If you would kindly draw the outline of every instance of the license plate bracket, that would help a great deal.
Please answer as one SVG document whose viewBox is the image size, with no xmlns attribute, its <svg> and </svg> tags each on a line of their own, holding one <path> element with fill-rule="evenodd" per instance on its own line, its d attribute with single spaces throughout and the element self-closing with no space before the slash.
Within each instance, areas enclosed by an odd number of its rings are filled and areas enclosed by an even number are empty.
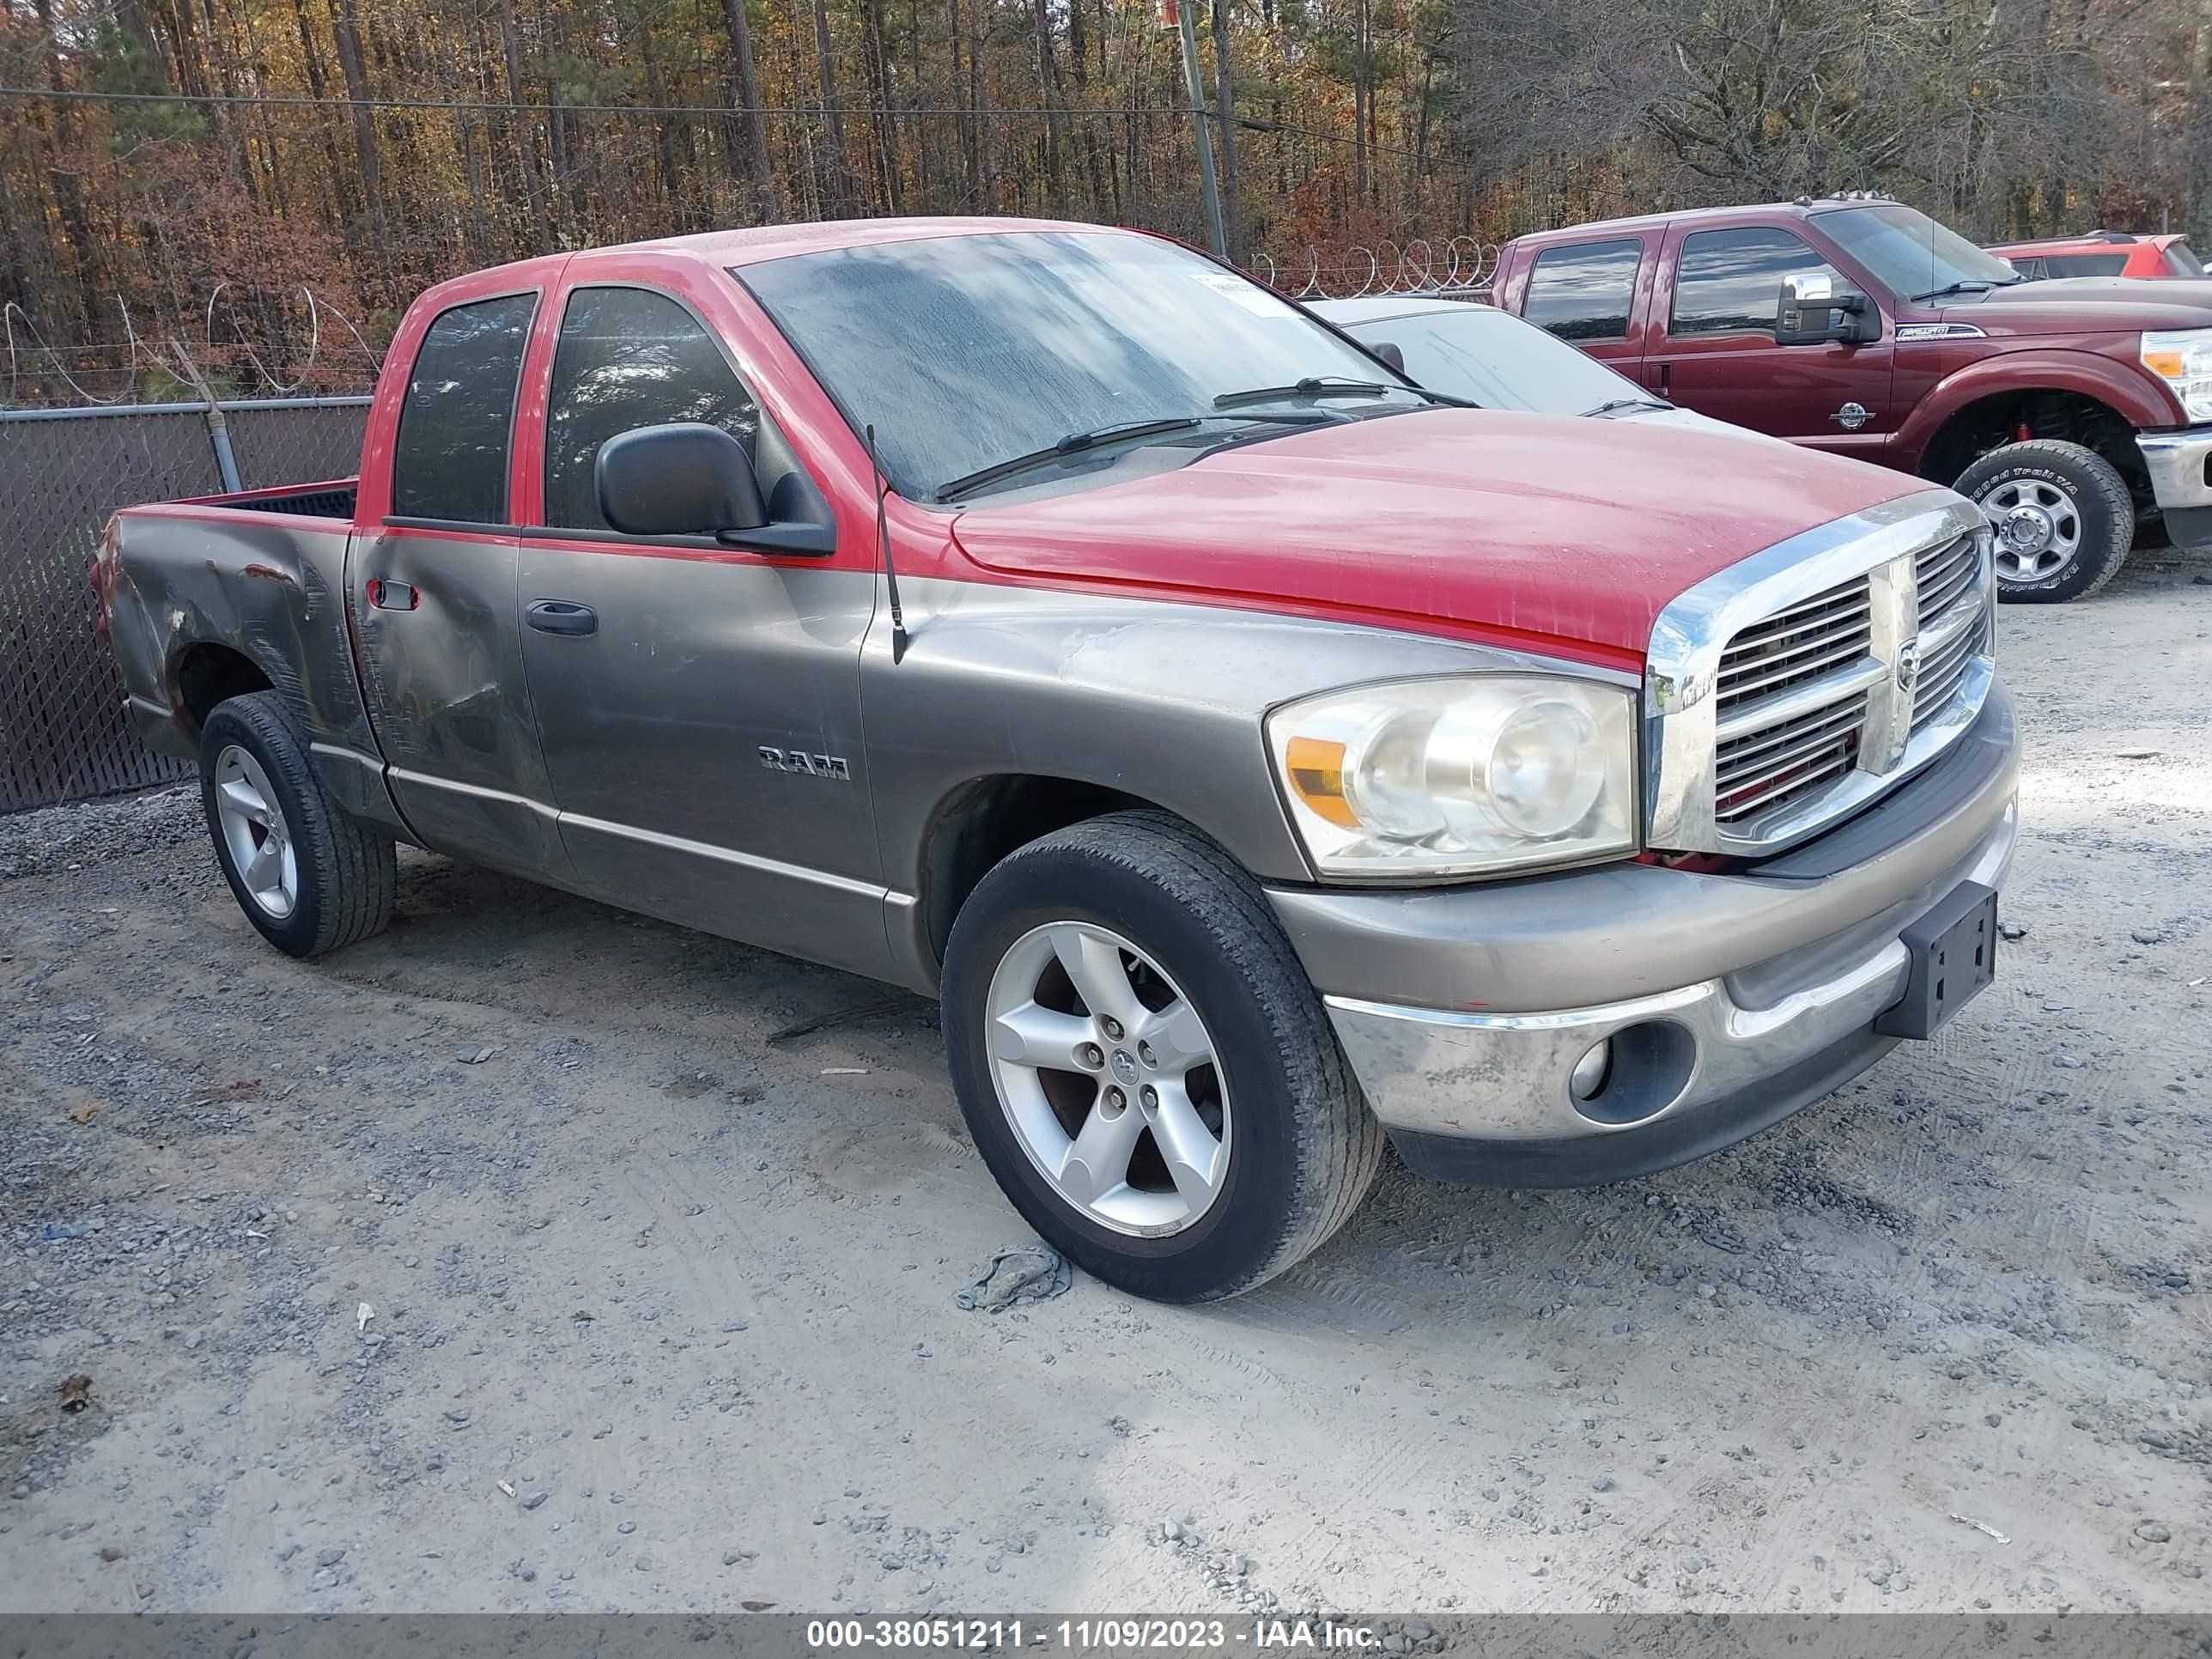
<svg viewBox="0 0 2212 1659">
<path fill-rule="evenodd" d="M 1997 944 L 1996 891 L 1983 884 L 1964 881 L 1899 935 L 1911 955 L 1911 975 L 1903 997 L 1874 1022 L 1876 1033 L 1911 1040 L 1924 1040 L 1933 1036 L 1966 1002 L 1994 981 Z"/>
</svg>

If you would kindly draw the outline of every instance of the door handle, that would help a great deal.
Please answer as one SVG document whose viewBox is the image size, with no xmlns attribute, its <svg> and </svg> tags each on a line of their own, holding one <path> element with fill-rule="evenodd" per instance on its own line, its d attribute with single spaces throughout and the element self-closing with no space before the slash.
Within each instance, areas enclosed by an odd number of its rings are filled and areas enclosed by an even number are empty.
<svg viewBox="0 0 2212 1659">
<path fill-rule="evenodd" d="M 525 612 L 530 627 L 538 631 L 561 635 L 588 635 L 596 632 L 598 620 L 594 610 L 576 602 L 555 599 L 542 599 L 532 602 Z"/>
<path fill-rule="evenodd" d="M 1662 361 L 1657 367 L 1656 388 L 1662 397 L 1670 397 L 1672 389 L 1672 362 Z"/>
<path fill-rule="evenodd" d="M 371 579 L 366 584 L 366 595 L 368 604 L 374 608 L 409 611 L 418 609 L 421 602 L 420 592 L 410 584 L 383 579 Z"/>
</svg>

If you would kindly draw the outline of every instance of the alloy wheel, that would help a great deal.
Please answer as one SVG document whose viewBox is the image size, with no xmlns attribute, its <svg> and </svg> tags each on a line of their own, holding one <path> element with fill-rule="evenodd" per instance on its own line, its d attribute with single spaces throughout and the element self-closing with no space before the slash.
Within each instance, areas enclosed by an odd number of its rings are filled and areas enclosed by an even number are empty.
<svg viewBox="0 0 2212 1659">
<path fill-rule="evenodd" d="M 1062 1200 L 1099 1226 L 1129 1236 L 1162 1236 L 1182 1231 L 1205 1215 L 1224 1189 L 1231 1150 L 1231 1107 L 1214 1042 L 1199 1012 L 1170 978 L 1131 941 L 1097 924 L 1068 921 L 1040 925 L 1012 943 L 993 975 L 987 1002 L 985 1036 L 996 1096 L 1027 1158 Z"/>
<path fill-rule="evenodd" d="M 220 751 L 215 769 L 215 796 L 219 827 L 234 871 L 255 904 L 273 919 L 290 916 L 298 902 L 298 865 L 287 826 L 265 772 L 252 755 L 242 747 L 233 744 Z"/>
</svg>

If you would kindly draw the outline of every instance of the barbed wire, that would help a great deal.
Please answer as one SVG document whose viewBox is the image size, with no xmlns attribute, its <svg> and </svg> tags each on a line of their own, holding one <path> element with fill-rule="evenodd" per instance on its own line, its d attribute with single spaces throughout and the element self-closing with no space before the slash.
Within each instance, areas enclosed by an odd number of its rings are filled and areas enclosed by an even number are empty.
<svg viewBox="0 0 2212 1659">
<path fill-rule="evenodd" d="M 210 367 L 245 373 L 246 387 L 230 391 L 230 397 L 287 397 L 308 388 L 321 370 L 326 382 L 366 389 L 381 371 L 383 353 L 345 312 L 307 285 L 264 290 L 227 279 L 216 283 L 200 310 L 199 339 L 189 344 L 176 334 L 157 342 L 142 335 L 122 295 L 112 295 L 123 327 L 123 340 L 58 345 L 49 343 L 27 310 L 12 299 L 0 305 L 0 337 L 5 337 L 8 405 L 21 406 L 26 382 L 56 380 L 85 407 L 107 407 L 131 401 L 144 369 L 154 367 L 178 382 L 206 391 Z M 1500 246 L 1463 233 L 1437 242 L 1425 237 L 1334 246 L 1316 244 L 1277 254 L 1265 250 L 1254 252 L 1243 269 L 1256 280 L 1293 301 L 1389 296 L 1472 297 L 1486 291 L 1495 271 Z M 307 322 L 306 350 L 287 378 L 273 368 L 238 313 L 252 302 L 270 301 L 304 307 Z M 327 319 L 359 352 L 359 363 L 328 362 Z M 96 380 L 119 380 L 122 390 L 104 397 L 86 383 Z"/>
<path fill-rule="evenodd" d="M 305 302 L 309 319 L 309 344 L 294 380 L 283 381 L 267 365 L 229 306 L 223 312 L 236 337 L 227 342 L 216 338 L 217 305 L 237 283 L 218 282 L 206 302 L 199 354 L 174 334 L 164 343 L 150 342 L 138 331 L 125 297 L 113 295 L 125 336 L 122 341 L 56 347 L 48 342 L 27 309 L 12 299 L 0 305 L 0 331 L 7 354 L 8 406 L 21 406 L 24 380 L 48 374 L 58 380 L 87 407 L 110 407 L 130 401 L 137 391 L 142 368 L 150 365 L 207 397 L 214 395 L 202 361 L 231 364 L 241 358 L 252 370 L 250 396 L 288 397 L 308 385 L 319 364 L 323 348 L 322 319 L 326 313 L 345 330 L 368 363 L 360 384 L 372 384 L 381 368 L 382 356 L 346 314 L 304 284 L 281 292 L 287 300 L 295 293 Z M 100 396 L 78 377 L 122 376 L 124 390 L 114 396 Z M 124 357 L 120 365 L 103 366 L 87 359 Z M 18 337 L 18 328 L 30 338 L 27 347 Z"/>
</svg>

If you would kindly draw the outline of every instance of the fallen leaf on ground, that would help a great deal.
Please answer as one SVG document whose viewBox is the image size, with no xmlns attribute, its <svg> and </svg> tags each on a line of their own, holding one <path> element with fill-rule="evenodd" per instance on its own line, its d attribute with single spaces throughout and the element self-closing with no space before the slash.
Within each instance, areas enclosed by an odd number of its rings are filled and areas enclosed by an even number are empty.
<svg viewBox="0 0 2212 1659">
<path fill-rule="evenodd" d="M 87 1100 L 79 1102 L 70 1109 L 67 1115 L 70 1120 L 81 1125 L 89 1122 L 102 1109 L 99 1103 Z"/>
<path fill-rule="evenodd" d="M 94 1381 L 89 1374 L 78 1373 L 67 1377 L 58 1386 L 58 1390 L 62 1411 L 74 1413 L 82 1412 L 89 1404 L 88 1395 Z"/>
</svg>

